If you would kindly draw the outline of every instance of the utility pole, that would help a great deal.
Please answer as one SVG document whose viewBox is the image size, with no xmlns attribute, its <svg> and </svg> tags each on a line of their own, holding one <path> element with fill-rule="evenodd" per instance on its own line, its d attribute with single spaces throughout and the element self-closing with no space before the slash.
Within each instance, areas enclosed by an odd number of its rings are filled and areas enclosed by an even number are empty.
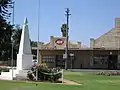
<svg viewBox="0 0 120 90">
<path fill-rule="evenodd" d="M 68 34 L 69 30 L 69 16 L 71 15 L 68 7 L 65 12 L 67 13 L 65 15 L 67 16 L 67 20 L 66 33 L 66 43 L 65 56 L 66 57 L 65 62 L 65 68 L 67 71 L 67 67 L 68 57 L 68 48 L 69 36 Z"/>
<path fill-rule="evenodd" d="M 39 57 L 39 25 L 40 13 L 40 0 L 38 0 L 38 36 L 37 49 L 37 62 L 36 62 L 38 65 Z M 36 82 L 38 79 L 38 69 L 36 67 Z"/>
</svg>

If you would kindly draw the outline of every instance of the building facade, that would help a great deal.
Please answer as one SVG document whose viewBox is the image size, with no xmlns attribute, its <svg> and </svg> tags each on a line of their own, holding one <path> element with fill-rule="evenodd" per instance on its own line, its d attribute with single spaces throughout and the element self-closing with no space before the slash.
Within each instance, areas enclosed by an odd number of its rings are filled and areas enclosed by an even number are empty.
<svg viewBox="0 0 120 90">
<path fill-rule="evenodd" d="M 84 45 L 83 43 L 74 41 L 69 41 L 68 44 L 69 49 L 68 50 L 69 55 L 68 58 L 67 67 L 70 68 L 77 69 L 84 68 L 88 68 L 105 69 L 120 69 L 120 18 L 116 18 L 115 20 L 115 24 L 113 28 L 109 31 L 106 33 L 102 35 L 98 38 L 97 39 L 91 38 L 90 41 L 90 47 Z M 45 63 L 48 64 L 49 67 L 59 67 L 64 68 L 65 66 L 65 61 L 63 58 L 63 54 L 65 53 L 66 41 L 66 37 L 60 36 L 62 37 L 57 37 L 51 36 L 49 42 L 45 44 L 46 43 L 40 43 L 39 46 L 39 62 Z M 38 48 L 35 47 L 32 47 L 33 52 L 34 51 Z"/>
</svg>

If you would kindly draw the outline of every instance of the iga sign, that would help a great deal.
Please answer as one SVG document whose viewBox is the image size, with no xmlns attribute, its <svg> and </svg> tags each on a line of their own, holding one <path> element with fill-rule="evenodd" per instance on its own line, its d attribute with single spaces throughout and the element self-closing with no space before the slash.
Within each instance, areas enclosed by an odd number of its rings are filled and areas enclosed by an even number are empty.
<svg viewBox="0 0 120 90">
<path fill-rule="evenodd" d="M 56 44 L 61 45 L 65 42 L 61 39 L 57 39 L 55 42 Z"/>
</svg>

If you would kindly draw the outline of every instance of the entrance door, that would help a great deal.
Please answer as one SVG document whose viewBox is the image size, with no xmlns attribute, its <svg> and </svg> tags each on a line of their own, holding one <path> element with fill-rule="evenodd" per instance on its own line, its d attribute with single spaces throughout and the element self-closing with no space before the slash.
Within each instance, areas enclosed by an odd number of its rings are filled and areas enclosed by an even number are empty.
<svg viewBox="0 0 120 90">
<path fill-rule="evenodd" d="M 63 55 L 56 55 L 56 67 L 64 68 L 65 66 L 65 61 L 63 59 Z"/>
<path fill-rule="evenodd" d="M 108 69 L 117 69 L 117 55 L 109 55 L 108 62 Z"/>
</svg>

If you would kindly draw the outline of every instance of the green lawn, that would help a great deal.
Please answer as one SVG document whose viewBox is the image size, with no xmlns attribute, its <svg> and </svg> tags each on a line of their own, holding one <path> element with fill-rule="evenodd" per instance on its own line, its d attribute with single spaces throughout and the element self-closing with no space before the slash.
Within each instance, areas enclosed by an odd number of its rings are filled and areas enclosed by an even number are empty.
<svg viewBox="0 0 120 90">
<path fill-rule="evenodd" d="M 101 76 L 95 75 L 95 73 L 86 72 L 82 73 L 78 72 L 65 72 L 65 78 L 75 81 L 81 84 L 82 84 L 82 86 L 70 85 L 62 85 L 58 84 L 42 83 L 38 83 L 37 87 L 36 84 L 36 83 L 21 82 L 19 81 L 0 81 L 0 90 L 97 90 L 95 89 L 100 90 L 120 90 L 120 76 Z"/>
<path fill-rule="evenodd" d="M 83 84 L 80 88 L 82 90 L 120 90 L 120 76 L 104 76 L 96 75 L 96 73 L 88 72 L 81 73 L 83 72 L 79 73 L 81 72 L 66 72 L 65 75 L 66 78 L 77 82 Z"/>
<path fill-rule="evenodd" d="M 0 81 L 0 90 L 75 90 L 73 89 L 78 90 L 79 90 L 79 87 L 81 86 L 77 86 L 73 85 L 72 86 L 68 85 L 57 84 L 45 83 L 38 83 L 37 87 L 36 84 L 36 83 L 21 82 L 19 81 Z"/>
</svg>

